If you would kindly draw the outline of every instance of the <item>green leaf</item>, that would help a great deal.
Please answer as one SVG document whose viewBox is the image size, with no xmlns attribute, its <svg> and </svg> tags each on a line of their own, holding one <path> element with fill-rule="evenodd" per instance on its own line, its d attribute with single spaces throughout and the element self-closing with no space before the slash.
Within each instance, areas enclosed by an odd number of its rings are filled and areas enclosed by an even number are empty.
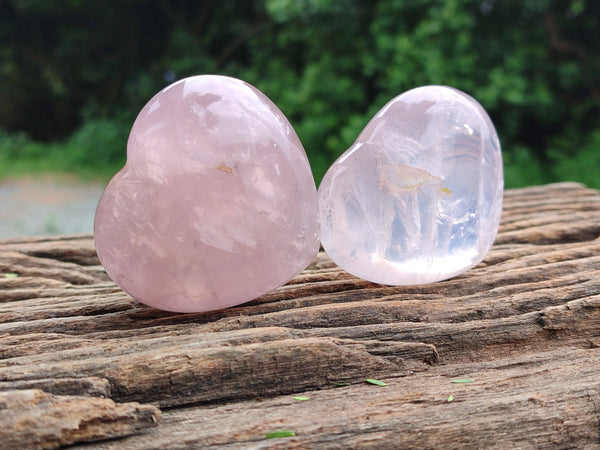
<svg viewBox="0 0 600 450">
<path fill-rule="evenodd" d="M 452 402 L 454 399 L 453 395 L 450 395 L 447 400 L 447 402 Z"/>
<path fill-rule="evenodd" d="M 310 399 L 310 397 L 306 396 L 294 396 L 293 399 L 299 401 L 306 401 Z"/>
<path fill-rule="evenodd" d="M 265 434 L 265 438 L 268 439 L 278 438 L 291 437 L 295 436 L 295 432 L 294 431 L 286 430 L 280 430 L 271 432 Z"/>
<path fill-rule="evenodd" d="M 3 274 L 4 278 L 17 278 L 19 275 L 16 273 L 7 273 Z"/>
<path fill-rule="evenodd" d="M 475 380 L 468 378 L 464 378 L 466 379 L 458 379 L 452 380 L 450 381 L 451 383 L 462 384 L 471 383 Z"/>
<path fill-rule="evenodd" d="M 379 386 L 384 386 L 388 385 L 384 382 L 379 380 L 369 378 L 369 379 L 364 380 L 368 383 Z"/>
</svg>

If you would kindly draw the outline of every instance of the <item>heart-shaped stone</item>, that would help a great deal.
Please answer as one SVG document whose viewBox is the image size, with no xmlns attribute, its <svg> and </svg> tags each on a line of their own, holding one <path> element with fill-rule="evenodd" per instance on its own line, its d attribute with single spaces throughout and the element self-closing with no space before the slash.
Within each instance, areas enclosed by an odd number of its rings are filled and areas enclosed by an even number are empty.
<svg viewBox="0 0 600 450">
<path fill-rule="evenodd" d="M 205 75 L 181 80 L 159 92 L 140 112 L 132 128 L 128 142 L 126 166 L 111 179 L 97 206 L 94 229 L 97 253 L 109 276 L 130 295 L 148 305 L 165 310 L 181 312 L 209 311 L 237 305 L 260 296 L 290 280 L 314 260 L 319 247 L 319 235 L 317 193 L 307 157 L 295 132 L 283 114 L 265 95 L 249 84 L 229 77 Z"/>
<path fill-rule="evenodd" d="M 438 281 L 458 275 L 479 263 L 490 249 L 498 230 L 503 198 L 503 171 L 500 144 L 492 122 L 480 104 L 471 97 L 455 89 L 442 86 L 425 86 L 408 91 L 387 103 L 369 123 L 352 146 L 334 162 L 323 179 L 319 189 L 319 198 L 322 245 L 333 261 L 345 270 L 359 277 L 378 283 L 393 285 L 411 285 Z"/>
</svg>

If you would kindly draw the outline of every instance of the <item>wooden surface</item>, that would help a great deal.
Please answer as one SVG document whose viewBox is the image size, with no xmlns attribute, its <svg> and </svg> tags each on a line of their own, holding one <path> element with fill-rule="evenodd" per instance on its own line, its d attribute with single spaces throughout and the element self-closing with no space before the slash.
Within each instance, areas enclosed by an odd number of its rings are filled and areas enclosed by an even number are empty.
<svg viewBox="0 0 600 450">
<path fill-rule="evenodd" d="M 220 446 L 224 448 L 512 448 L 600 448 L 600 193 L 577 184 L 566 183 L 507 191 L 501 228 L 496 243 L 482 264 L 453 280 L 424 286 L 385 287 L 357 279 L 336 268 L 324 254 L 289 284 L 247 305 L 207 314 L 172 314 L 148 308 L 131 299 L 109 280 L 95 256 L 92 236 L 0 241 L 0 274 L 15 273 L 18 277 L 0 277 L 0 448 L 53 448 L 74 443 L 74 448 L 116 449 L 181 448 Z M 295 431 L 295 437 L 265 439 L 265 434 L 277 430 Z M 367 377 L 382 380 L 387 386 L 366 384 Z M 293 399 L 299 395 L 310 398 L 304 402 Z"/>
</svg>

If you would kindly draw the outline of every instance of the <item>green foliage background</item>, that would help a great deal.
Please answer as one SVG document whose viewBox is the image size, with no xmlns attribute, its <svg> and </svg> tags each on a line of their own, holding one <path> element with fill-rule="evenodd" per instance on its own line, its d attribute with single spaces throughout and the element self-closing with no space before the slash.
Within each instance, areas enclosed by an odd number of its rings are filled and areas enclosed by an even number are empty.
<svg viewBox="0 0 600 450">
<path fill-rule="evenodd" d="M 600 2 L 593 0 L 181 0 L 108 0 L 103 2 L 79 0 L 0 0 L 0 174 L 5 176 L 36 171 L 69 171 L 85 175 L 107 177 L 124 163 L 126 138 L 137 112 L 158 91 L 174 80 L 199 73 L 218 73 L 242 78 L 259 88 L 279 106 L 295 128 L 309 156 L 318 183 L 331 161 L 351 145 L 371 116 L 393 97 L 413 87 L 429 84 L 451 85 L 472 95 L 486 108 L 497 128 L 504 151 L 506 186 L 513 187 L 562 180 L 577 180 L 600 189 Z"/>
</svg>

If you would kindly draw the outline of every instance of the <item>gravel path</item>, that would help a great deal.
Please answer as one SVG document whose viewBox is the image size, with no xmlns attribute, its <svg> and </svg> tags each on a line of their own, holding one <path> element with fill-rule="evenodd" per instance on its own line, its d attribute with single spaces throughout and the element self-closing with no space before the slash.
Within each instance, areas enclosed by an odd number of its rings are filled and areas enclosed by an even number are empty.
<svg viewBox="0 0 600 450">
<path fill-rule="evenodd" d="M 105 185 L 95 184 L 85 184 L 75 181 L 62 180 L 43 177 L 39 179 L 28 178 L 22 179 L 12 179 L 0 181 L 0 239 L 24 236 L 89 233 L 93 231 L 93 221 L 96 206 Z"/>
</svg>

